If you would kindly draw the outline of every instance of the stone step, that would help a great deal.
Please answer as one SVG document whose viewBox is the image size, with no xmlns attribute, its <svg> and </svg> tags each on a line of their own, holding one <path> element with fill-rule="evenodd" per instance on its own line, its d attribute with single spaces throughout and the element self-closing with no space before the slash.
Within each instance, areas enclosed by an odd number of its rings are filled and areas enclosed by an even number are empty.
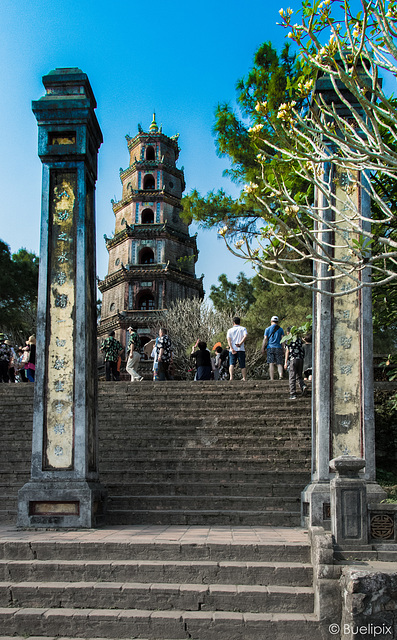
<svg viewBox="0 0 397 640">
<path fill-rule="evenodd" d="M 225 457 L 201 458 L 197 457 L 194 461 L 194 467 L 193 469 L 192 458 L 181 460 L 177 458 L 164 457 L 160 460 L 154 460 L 149 457 L 143 459 L 137 458 L 133 460 L 133 464 L 136 471 L 148 470 L 167 471 L 170 467 L 179 472 L 185 472 L 191 470 L 192 473 L 199 472 L 203 473 L 222 470 L 228 472 L 237 472 L 241 471 L 254 472 L 262 471 L 264 468 L 268 471 L 274 470 L 282 471 L 295 470 L 300 471 L 303 469 L 309 470 L 311 461 L 310 455 L 303 457 L 300 455 L 296 458 L 281 460 L 276 456 L 265 458 L 259 458 L 254 460 L 236 456 L 232 461 Z M 113 458 L 109 456 L 104 472 L 111 471 L 111 466 L 118 466 L 122 469 L 125 462 L 131 462 L 130 458 Z"/>
<path fill-rule="evenodd" d="M 244 447 L 250 450 L 256 442 L 260 447 L 269 447 L 273 446 L 288 448 L 307 448 L 310 443 L 310 435 L 302 429 L 291 433 L 279 431 L 261 433 L 256 431 L 252 433 L 248 426 L 247 433 L 237 434 L 225 431 L 220 432 L 216 429 L 190 433 L 185 431 L 172 429 L 165 435 L 164 430 L 160 431 L 151 430 L 140 433 L 136 430 L 128 433 L 128 441 L 131 446 L 150 449 L 155 446 L 162 447 L 182 447 L 191 446 L 210 447 L 214 445 L 224 448 Z M 99 438 L 102 446 L 117 445 L 122 446 L 126 441 L 126 430 L 112 434 L 100 433 Z M 8 448 L 17 447 L 19 441 L 11 441 Z"/>
<path fill-rule="evenodd" d="M 233 543 L 223 542 L 230 529 L 219 527 L 217 534 L 221 541 L 215 543 L 167 541 L 141 542 L 134 542 L 132 538 L 126 542 L 115 542 L 100 538 L 100 543 L 87 541 L 86 537 L 81 542 L 62 537 L 61 541 L 55 534 L 49 539 L 44 539 L 40 536 L 27 537 L 28 541 L 0 538 L 0 560 L 5 561 L 72 561 L 105 562 L 118 561 L 132 561 L 192 562 L 196 561 L 237 562 L 283 563 L 310 562 L 310 542 L 292 542 L 284 543 L 268 542 L 252 544 Z M 141 534 L 145 536 L 145 526 Z M 298 526 L 299 538 L 301 531 Z"/>
<path fill-rule="evenodd" d="M 267 461 L 268 459 L 289 460 L 292 453 L 292 447 L 284 448 L 279 448 L 275 446 L 264 448 L 259 447 L 250 449 L 246 447 L 230 448 L 220 448 L 218 445 L 210 447 L 202 447 L 183 446 L 176 448 L 171 446 L 167 447 L 154 446 L 148 449 L 137 447 L 125 441 L 124 447 L 117 449 L 115 445 L 109 454 L 108 460 L 114 459 L 149 460 L 187 460 L 192 461 L 209 459 L 213 459 L 229 461 L 238 460 L 244 460 L 248 462 L 260 460 Z M 300 449 L 296 447 L 293 449 L 300 458 L 305 457 L 306 452 L 309 452 L 309 447 L 307 446 Z M 17 458 L 17 453 L 12 453 L 11 459 Z"/>
<path fill-rule="evenodd" d="M 150 495 L 140 496 L 130 495 L 108 496 L 108 508 L 113 511 L 121 509 L 141 510 L 178 510 L 195 511 L 199 510 L 206 511 L 256 511 L 260 512 L 269 511 L 300 511 L 300 495 L 293 497 L 258 497 L 247 494 L 243 496 L 199 496 L 184 496 Z"/>
<path fill-rule="evenodd" d="M 166 495 L 171 496 L 245 496 L 250 495 L 258 498 L 263 497 L 298 497 L 300 500 L 300 494 L 304 485 L 295 484 L 291 485 L 281 482 L 281 477 L 279 483 L 275 482 L 270 484 L 260 483 L 217 483 L 213 482 L 203 483 L 200 484 L 196 482 L 189 483 L 185 482 L 153 483 L 145 482 L 137 483 L 131 483 L 126 480 L 116 483 L 111 481 L 110 476 L 106 483 L 109 494 L 114 497 L 124 495 L 127 486 L 131 495 L 140 496 L 162 496 Z"/>
<path fill-rule="evenodd" d="M 300 510 L 292 511 L 266 511 L 262 512 L 242 510 L 211 510 L 163 510 L 159 509 L 153 510 L 132 510 L 112 509 L 110 504 L 107 514 L 107 523 L 113 525 L 147 524 L 152 525 L 185 525 L 208 526 L 219 525 L 242 526 L 261 526 L 294 527 L 299 526 L 301 517 Z"/>
<path fill-rule="evenodd" d="M 143 473 L 136 469 L 120 470 L 106 464 L 104 460 L 101 466 L 101 473 L 109 477 L 111 482 L 129 485 L 137 481 L 182 483 L 201 483 L 206 484 L 209 479 L 214 483 L 222 484 L 233 483 L 262 485 L 273 484 L 279 486 L 286 485 L 305 486 L 310 480 L 310 471 L 306 469 L 300 469 L 292 471 L 286 470 L 269 470 L 261 468 L 257 471 L 236 468 L 232 470 L 224 469 L 213 469 L 209 477 L 206 471 L 201 471 L 197 468 L 185 470 L 177 470 L 171 466 L 163 470 L 149 469 Z"/>
<path fill-rule="evenodd" d="M 100 402 L 98 407 L 99 419 L 102 423 L 111 418 L 115 420 L 120 416 L 125 420 L 133 422 L 137 419 L 148 419 L 149 415 L 155 418 L 156 422 L 165 422 L 173 418 L 180 420 L 191 420 L 194 415 L 199 415 L 202 422 L 218 415 L 211 404 L 219 400 L 213 399 L 206 400 L 208 404 L 203 406 L 204 398 L 196 403 L 189 401 L 188 404 L 165 398 L 158 406 L 153 406 L 153 399 L 140 398 L 139 404 L 127 403 L 110 404 L 107 409 Z M 249 411 L 245 411 L 248 419 L 261 418 L 265 420 L 286 420 L 290 418 L 297 419 L 307 418 L 310 405 L 306 402 L 298 400 L 293 401 L 277 402 L 273 401 L 271 405 L 266 406 L 261 402 L 256 405 L 249 403 Z M 242 401 L 234 403 L 227 403 L 231 422 L 241 420 L 241 413 Z M 146 403 L 150 408 L 150 414 L 143 407 Z M 167 401 L 167 407 L 164 406 Z"/>
<path fill-rule="evenodd" d="M 312 587 L 304 587 L 219 584 L 214 585 L 182 584 L 119 582 L 57 582 L 46 582 L 0 583 L 0 607 L 35 608 L 33 607 L 87 609 L 147 609 L 155 606 L 160 610 L 210 611 L 269 612 L 312 613 L 314 606 L 314 596 Z"/>
<path fill-rule="evenodd" d="M 288 637 L 297 640 L 320 637 L 319 633 L 321 626 L 314 614 L 216 612 L 212 611 L 200 611 L 190 612 L 179 610 L 165 612 L 156 610 L 78 609 L 14 608 L 0 608 L 0 624 L 3 631 L 10 635 L 19 635 L 58 636 L 61 629 L 63 638 L 114 638 L 121 639 L 133 637 L 150 640 L 163 640 L 173 638 L 177 640 L 192 638 L 196 640 L 241 640 L 245 638 L 251 640 L 263 640 L 268 637 L 274 640 L 284 640 Z"/>
<path fill-rule="evenodd" d="M 53 582 L 57 580 L 65 582 L 104 582 L 179 583 L 255 585 L 282 585 L 312 587 L 313 574 L 312 565 L 304 562 L 252 562 L 197 560 L 184 561 L 178 560 L 122 560 L 98 560 L 62 561 L 57 559 L 45 561 L 41 560 L 24 561 L 0 560 L 0 582 Z"/>
</svg>

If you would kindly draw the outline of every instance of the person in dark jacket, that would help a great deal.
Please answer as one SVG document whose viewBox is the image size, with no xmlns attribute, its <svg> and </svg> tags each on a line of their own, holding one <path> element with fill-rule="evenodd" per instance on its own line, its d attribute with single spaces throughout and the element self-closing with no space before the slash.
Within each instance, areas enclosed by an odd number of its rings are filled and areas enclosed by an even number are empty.
<svg viewBox="0 0 397 640">
<path fill-rule="evenodd" d="M 197 371 L 195 380 L 210 380 L 211 378 L 212 367 L 211 358 L 210 352 L 208 351 L 206 342 L 202 341 L 198 341 L 192 348 L 191 359 L 196 359 L 196 367 Z M 199 347 L 197 351 L 194 351 L 195 347 Z"/>
</svg>

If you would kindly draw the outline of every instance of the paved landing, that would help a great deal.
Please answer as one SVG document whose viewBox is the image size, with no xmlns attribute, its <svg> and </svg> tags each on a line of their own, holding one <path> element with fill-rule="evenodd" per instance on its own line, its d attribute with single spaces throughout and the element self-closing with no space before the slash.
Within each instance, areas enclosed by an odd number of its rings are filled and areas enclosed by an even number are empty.
<svg viewBox="0 0 397 640">
<path fill-rule="evenodd" d="M 118 543 L 133 542 L 141 544 L 169 543 L 186 544 L 223 544 L 254 545 L 279 544 L 283 545 L 304 544 L 309 544 L 307 531 L 299 527 L 287 528 L 283 527 L 229 526 L 180 526 L 152 525 L 118 526 L 84 530 L 18 530 L 15 526 L 3 525 L 0 529 L 0 542 L 10 541 L 15 542 L 53 541 L 62 542 L 97 542 Z"/>
</svg>

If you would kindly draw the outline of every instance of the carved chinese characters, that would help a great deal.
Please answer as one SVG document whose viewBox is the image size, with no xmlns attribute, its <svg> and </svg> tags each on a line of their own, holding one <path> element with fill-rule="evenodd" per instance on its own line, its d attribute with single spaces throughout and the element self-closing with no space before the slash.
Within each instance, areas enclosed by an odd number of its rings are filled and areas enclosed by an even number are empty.
<svg viewBox="0 0 397 640">
<path fill-rule="evenodd" d="M 73 468 L 73 448 L 74 426 L 73 403 L 74 368 L 74 350 L 73 345 L 75 302 L 75 224 L 74 215 L 76 187 L 76 173 L 56 173 L 51 183 L 51 210 L 52 246 L 50 268 L 50 291 L 48 305 L 50 330 L 48 348 L 46 391 L 47 405 L 45 439 L 46 437 L 45 462 L 47 468 L 68 469 Z"/>
<path fill-rule="evenodd" d="M 333 356 L 332 360 L 334 393 L 332 419 L 332 448 L 331 457 L 346 455 L 362 457 L 360 395 L 360 369 L 361 365 L 359 324 L 360 320 L 360 292 L 353 293 L 334 298 Z M 357 186 L 358 175 L 345 173 L 337 173 L 336 186 L 336 199 L 340 213 L 337 219 L 338 229 L 335 233 L 335 259 L 346 263 L 346 272 L 350 271 L 348 265 L 354 258 L 348 248 L 352 246 L 352 241 L 357 234 L 352 233 L 352 223 L 354 224 L 359 208 L 359 190 Z M 342 275 L 335 283 L 335 292 L 347 292 L 355 286 L 350 277 Z"/>
</svg>

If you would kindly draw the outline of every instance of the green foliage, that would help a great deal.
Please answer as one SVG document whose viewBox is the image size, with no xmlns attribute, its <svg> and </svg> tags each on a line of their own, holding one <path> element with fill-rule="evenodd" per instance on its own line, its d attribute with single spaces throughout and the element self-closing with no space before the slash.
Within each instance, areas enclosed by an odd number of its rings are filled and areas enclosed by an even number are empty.
<svg viewBox="0 0 397 640">
<path fill-rule="evenodd" d="M 396 391 L 395 387 L 389 389 L 375 388 L 375 441 L 377 473 L 377 480 L 387 493 L 390 501 L 397 502 L 397 476 L 396 472 L 397 450 L 397 416 Z"/>
<path fill-rule="evenodd" d="M 237 278 L 237 283 L 230 282 L 224 273 L 218 279 L 220 283 L 218 287 L 212 285 L 210 297 L 216 309 L 223 311 L 229 311 L 231 315 L 240 314 L 243 324 L 247 327 L 249 339 L 248 343 L 251 349 L 259 349 L 262 342 L 264 330 L 270 323 L 270 318 L 274 315 L 278 315 L 283 326 L 302 326 L 307 320 L 307 316 L 311 312 L 312 300 L 311 292 L 297 286 L 283 287 L 266 281 L 258 275 L 250 279 L 241 274 Z"/>
<path fill-rule="evenodd" d="M 294 326 L 296 325 L 291 326 L 289 332 L 285 335 L 283 337 L 280 342 L 287 342 L 288 344 L 295 341 L 297 337 L 303 337 L 312 331 L 312 316 L 311 314 L 307 316 L 307 321 L 303 324 L 299 326 Z"/>
<path fill-rule="evenodd" d="M 221 274 L 218 278 L 220 286 L 211 285 L 211 291 L 209 296 L 216 310 L 225 311 L 231 315 L 229 316 L 245 315 L 250 307 L 255 302 L 254 287 L 252 281 L 241 271 L 237 277 L 237 283 L 230 282 L 225 274 Z"/>
<path fill-rule="evenodd" d="M 11 256 L 10 248 L 4 241 L 0 240 L 0 330 L 6 334 L 13 342 L 23 344 L 27 337 L 35 331 L 37 302 L 39 260 L 36 255 L 23 248 Z"/>
</svg>

